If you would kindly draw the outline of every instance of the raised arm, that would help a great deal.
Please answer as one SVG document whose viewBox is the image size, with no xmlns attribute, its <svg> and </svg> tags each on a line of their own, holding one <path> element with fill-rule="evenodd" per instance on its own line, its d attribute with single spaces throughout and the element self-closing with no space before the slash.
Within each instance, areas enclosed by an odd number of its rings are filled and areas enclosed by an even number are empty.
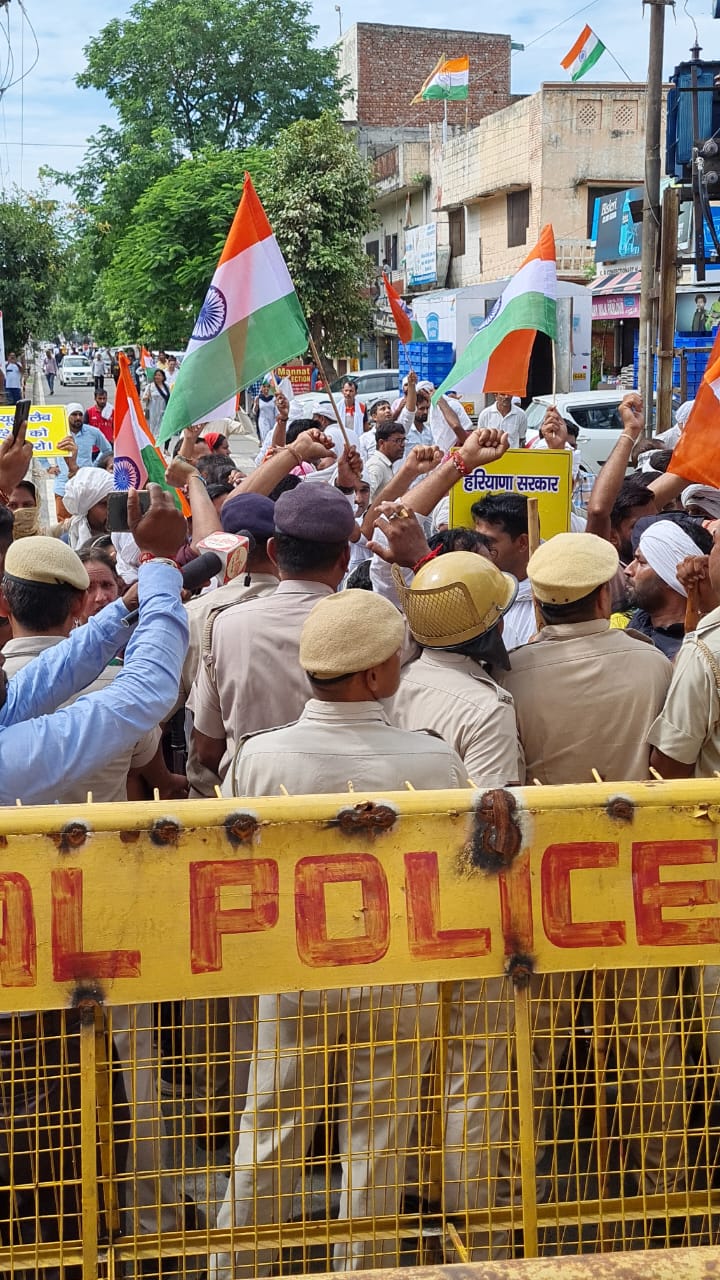
<svg viewBox="0 0 720 1280">
<path fill-rule="evenodd" d="M 642 398 L 636 391 L 624 396 L 618 410 L 622 421 L 623 431 L 596 479 L 587 504 L 587 531 L 609 541 L 611 536 L 611 512 L 622 485 L 635 443 L 644 435 L 645 422 Z"/>
<path fill-rule="evenodd" d="M 460 447 L 420 482 L 403 496 L 404 506 L 420 514 L 429 515 L 437 505 L 463 476 L 502 457 L 509 447 L 508 434 L 494 429 L 487 428 L 473 430 Z M 459 463 L 453 462 L 453 457 L 457 457 Z"/>
</svg>

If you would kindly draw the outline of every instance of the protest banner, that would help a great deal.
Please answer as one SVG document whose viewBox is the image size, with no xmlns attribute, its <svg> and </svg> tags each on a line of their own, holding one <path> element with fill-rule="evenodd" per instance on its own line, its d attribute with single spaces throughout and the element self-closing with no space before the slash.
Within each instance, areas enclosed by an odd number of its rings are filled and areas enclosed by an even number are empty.
<svg viewBox="0 0 720 1280">
<path fill-rule="evenodd" d="M 33 446 L 33 456 L 46 458 L 66 455 L 67 451 L 58 449 L 59 442 L 68 435 L 69 431 L 65 408 L 61 405 L 48 406 L 44 405 L 33 405 L 30 409 L 26 438 Z M 4 440 L 11 434 L 14 417 L 14 406 L 0 407 L 0 440 Z"/>
<path fill-rule="evenodd" d="M 288 378 L 292 386 L 293 396 L 310 393 L 311 387 L 312 366 L 294 362 L 282 366 L 278 366 L 275 370 L 275 376 L 278 382 Z"/>
<path fill-rule="evenodd" d="M 473 525 L 471 509 L 475 502 L 490 494 L 517 494 L 537 498 L 540 522 L 540 537 L 544 539 L 569 530 L 572 487 L 572 455 L 569 451 L 511 449 L 497 462 L 478 468 L 455 485 L 450 494 L 450 527 Z"/>
</svg>

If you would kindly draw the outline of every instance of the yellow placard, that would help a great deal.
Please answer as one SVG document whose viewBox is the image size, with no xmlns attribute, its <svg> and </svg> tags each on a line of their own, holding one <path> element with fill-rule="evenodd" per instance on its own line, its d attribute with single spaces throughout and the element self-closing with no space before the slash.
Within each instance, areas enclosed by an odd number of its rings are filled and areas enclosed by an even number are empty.
<svg viewBox="0 0 720 1280">
<path fill-rule="evenodd" d="M 545 539 L 569 530 L 572 488 L 572 454 L 568 451 L 510 449 L 499 461 L 477 469 L 454 486 L 450 494 L 450 526 L 473 527 L 471 508 L 479 500 L 490 494 L 520 494 L 538 499 L 541 538 Z"/>
<path fill-rule="evenodd" d="M 59 450 L 58 444 L 69 432 L 65 407 L 61 405 L 37 405 L 30 408 L 26 438 L 28 442 L 32 443 L 34 456 L 47 457 L 67 455 L 67 450 Z M 14 418 L 14 406 L 0 408 L 0 440 L 4 440 L 11 434 Z"/>
</svg>

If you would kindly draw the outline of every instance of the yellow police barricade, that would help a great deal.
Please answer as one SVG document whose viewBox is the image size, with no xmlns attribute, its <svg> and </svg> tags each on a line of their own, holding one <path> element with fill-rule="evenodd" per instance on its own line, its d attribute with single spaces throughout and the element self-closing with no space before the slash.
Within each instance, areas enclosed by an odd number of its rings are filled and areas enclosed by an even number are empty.
<svg viewBox="0 0 720 1280">
<path fill-rule="evenodd" d="M 68 1277 L 208 1277 L 209 1280 L 344 1270 L 493 1262 L 483 1276 L 546 1274 L 543 1259 L 674 1248 L 676 1274 L 705 1276 L 719 1267 L 720 781 L 8 809 L 0 815 L 0 1272 Z M 633 1275 L 664 1275 L 656 1254 L 633 1262 Z M 688 1247 L 693 1267 L 677 1272 Z"/>
</svg>

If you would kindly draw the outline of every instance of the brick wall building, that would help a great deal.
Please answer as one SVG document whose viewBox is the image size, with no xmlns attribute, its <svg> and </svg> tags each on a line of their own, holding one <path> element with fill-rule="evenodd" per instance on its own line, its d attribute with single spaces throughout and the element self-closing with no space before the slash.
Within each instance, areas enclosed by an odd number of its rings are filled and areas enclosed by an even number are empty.
<svg viewBox="0 0 720 1280">
<path fill-rule="evenodd" d="M 338 46 L 339 75 L 347 77 L 348 90 L 343 113 L 345 120 L 367 127 L 419 127 L 443 120 L 442 101 L 427 101 L 412 107 L 411 102 L 442 54 L 453 57 L 468 54 L 470 61 L 470 90 L 467 102 L 448 102 L 448 120 L 451 125 L 465 125 L 466 118 L 471 127 L 510 103 L 510 37 L 506 35 L 370 23 L 358 23 L 345 32 Z"/>
</svg>

